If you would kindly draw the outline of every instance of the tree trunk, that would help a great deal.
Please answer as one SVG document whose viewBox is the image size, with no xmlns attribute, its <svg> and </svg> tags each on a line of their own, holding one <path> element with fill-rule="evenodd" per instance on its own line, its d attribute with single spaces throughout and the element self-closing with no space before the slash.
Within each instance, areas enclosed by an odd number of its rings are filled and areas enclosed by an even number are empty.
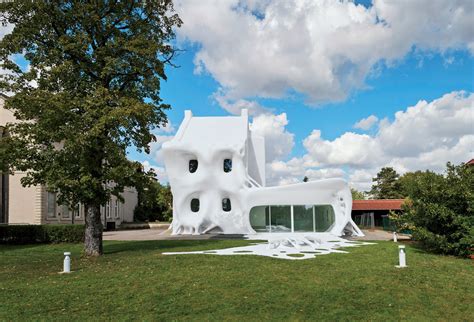
<svg viewBox="0 0 474 322">
<path fill-rule="evenodd" d="M 100 206 L 94 205 L 86 205 L 85 208 L 85 256 L 99 256 L 103 254 L 102 237 L 103 227 L 100 216 Z"/>
</svg>

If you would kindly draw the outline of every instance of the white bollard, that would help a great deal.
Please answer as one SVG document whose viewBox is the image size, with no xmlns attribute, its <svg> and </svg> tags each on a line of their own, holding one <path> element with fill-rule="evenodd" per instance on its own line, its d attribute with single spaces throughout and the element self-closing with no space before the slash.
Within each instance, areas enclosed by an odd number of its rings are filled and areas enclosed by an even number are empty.
<svg viewBox="0 0 474 322">
<path fill-rule="evenodd" d="M 396 242 L 397 242 L 397 232 L 394 231 L 393 234 L 393 241 Z"/>
<path fill-rule="evenodd" d="M 406 258 L 405 247 L 404 245 L 400 245 L 399 248 L 399 265 L 397 267 L 399 268 L 403 268 L 407 267 L 406 262 Z"/>
<path fill-rule="evenodd" d="M 64 252 L 64 257 L 65 255 L 63 266 L 63 273 L 70 273 L 70 267 L 71 261 L 70 257 L 71 253 L 69 252 Z"/>
</svg>

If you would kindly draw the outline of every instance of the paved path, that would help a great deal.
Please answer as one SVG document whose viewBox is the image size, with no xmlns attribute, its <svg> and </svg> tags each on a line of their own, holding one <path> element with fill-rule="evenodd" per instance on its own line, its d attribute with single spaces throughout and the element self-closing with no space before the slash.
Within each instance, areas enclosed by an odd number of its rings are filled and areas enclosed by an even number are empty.
<svg viewBox="0 0 474 322">
<path fill-rule="evenodd" d="M 138 230 L 132 230 L 110 231 L 104 232 L 104 240 L 140 241 L 147 240 L 194 240 L 217 239 L 241 239 L 243 235 L 222 235 L 216 234 L 194 235 L 189 235 L 171 236 L 169 230 L 161 229 L 142 229 Z M 365 237 L 361 237 L 351 238 L 354 240 L 390 240 L 394 237 L 391 232 L 380 230 L 363 230 Z M 409 237 L 404 235 L 399 235 L 398 239 L 403 240 L 409 239 Z"/>
</svg>

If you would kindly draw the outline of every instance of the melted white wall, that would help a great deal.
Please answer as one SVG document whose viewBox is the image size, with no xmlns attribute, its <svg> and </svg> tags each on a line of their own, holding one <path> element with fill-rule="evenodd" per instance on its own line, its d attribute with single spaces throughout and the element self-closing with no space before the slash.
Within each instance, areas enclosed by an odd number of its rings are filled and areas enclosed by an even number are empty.
<svg viewBox="0 0 474 322">
<path fill-rule="evenodd" d="M 173 196 L 173 211 L 172 234 L 200 234 L 210 232 L 221 232 L 225 234 L 248 234 L 255 233 L 250 224 L 249 213 L 253 206 L 280 205 L 294 205 L 321 204 L 332 205 L 335 213 L 335 222 L 330 231 L 334 235 L 342 235 L 347 225 L 354 234 L 363 235 L 351 220 L 352 197 L 347 183 L 341 179 L 333 179 L 309 182 L 277 187 L 265 187 L 265 147 L 263 138 L 253 135 L 248 126 L 248 112 L 244 109 L 241 116 L 223 117 L 193 117 L 190 111 L 185 111 L 185 117 L 175 137 L 171 140 L 163 144 L 163 153 L 167 172 Z M 226 173 L 223 169 L 224 159 L 232 159 L 232 172 Z M 230 198 L 232 209 L 227 213 L 222 208 L 223 198 Z M 193 198 L 199 199 L 200 207 L 198 212 L 192 212 L 190 204 Z M 189 170 L 189 160 L 198 160 L 198 170 L 192 174 Z"/>
</svg>

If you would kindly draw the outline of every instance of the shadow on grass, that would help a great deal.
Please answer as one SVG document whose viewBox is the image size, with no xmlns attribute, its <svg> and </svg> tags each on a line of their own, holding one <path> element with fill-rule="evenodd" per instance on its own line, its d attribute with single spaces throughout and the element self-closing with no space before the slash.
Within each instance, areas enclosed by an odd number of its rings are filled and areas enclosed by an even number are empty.
<svg viewBox="0 0 474 322">
<path fill-rule="evenodd" d="M 45 243 L 39 243 L 37 244 L 19 244 L 21 245 L 13 244 L 0 244 L 0 252 L 6 252 L 22 250 L 31 249 L 42 247 L 49 244 Z M 59 244 L 55 244 L 53 245 L 57 245 Z"/>
<path fill-rule="evenodd" d="M 199 247 L 199 250 L 205 250 L 201 248 L 220 248 L 228 246 L 228 242 L 221 240 L 160 240 L 158 241 L 112 241 L 104 243 L 104 254 L 112 254 L 124 252 L 147 251 L 154 251 L 167 252 L 177 248 L 181 249 Z"/>
</svg>

